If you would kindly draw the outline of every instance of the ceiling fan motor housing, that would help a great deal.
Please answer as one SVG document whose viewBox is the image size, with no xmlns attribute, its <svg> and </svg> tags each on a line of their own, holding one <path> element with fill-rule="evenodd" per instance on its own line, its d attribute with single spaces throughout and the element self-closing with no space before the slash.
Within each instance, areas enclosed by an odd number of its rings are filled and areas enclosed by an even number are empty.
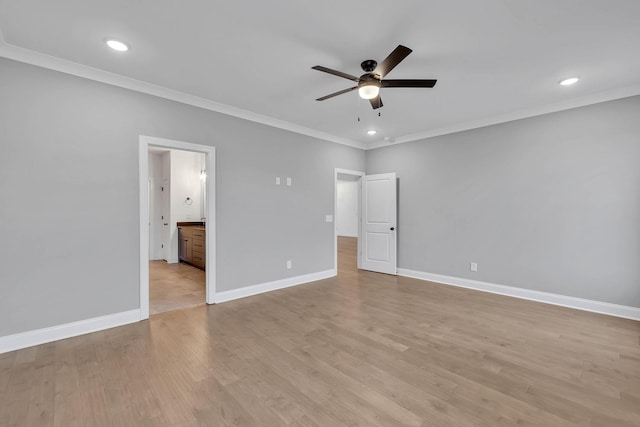
<svg viewBox="0 0 640 427">
<path fill-rule="evenodd" d="M 371 74 L 364 74 L 359 78 L 357 86 L 358 88 L 364 86 L 376 86 L 380 87 L 381 85 L 381 81 L 375 75 Z"/>
</svg>

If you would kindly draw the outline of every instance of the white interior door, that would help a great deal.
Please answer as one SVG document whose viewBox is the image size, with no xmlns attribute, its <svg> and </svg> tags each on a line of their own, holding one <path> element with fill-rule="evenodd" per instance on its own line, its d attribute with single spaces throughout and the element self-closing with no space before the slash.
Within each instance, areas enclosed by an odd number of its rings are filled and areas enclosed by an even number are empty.
<svg viewBox="0 0 640 427">
<path fill-rule="evenodd" d="M 367 175 L 362 178 L 362 257 L 361 268 L 367 270 L 395 275 L 397 266 L 397 233 L 396 229 L 397 209 L 396 173 L 384 173 L 386 174 Z"/>
<path fill-rule="evenodd" d="M 161 194 L 162 199 L 161 204 L 162 237 L 163 259 L 168 262 L 171 260 L 170 243 L 170 234 L 171 230 L 170 223 L 170 181 L 167 179 L 162 179 Z"/>
<path fill-rule="evenodd" d="M 161 184 L 155 178 L 150 178 L 149 181 L 149 260 L 160 260 L 164 259 L 163 239 L 162 235 L 163 231 L 163 225 L 162 211 L 161 207 L 163 194 Z"/>
</svg>

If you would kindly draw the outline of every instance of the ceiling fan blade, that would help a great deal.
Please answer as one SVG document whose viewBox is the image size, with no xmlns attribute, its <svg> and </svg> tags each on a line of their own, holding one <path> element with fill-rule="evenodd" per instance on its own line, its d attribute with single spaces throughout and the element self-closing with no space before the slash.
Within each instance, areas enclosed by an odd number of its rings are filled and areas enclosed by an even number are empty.
<svg viewBox="0 0 640 427">
<path fill-rule="evenodd" d="M 340 95 L 357 89 L 359 87 L 355 86 L 357 87 L 354 87 L 346 89 L 336 92 L 330 94 L 317 99 L 315 100 L 317 101 L 321 101 Z"/>
<path fill-rule="evenodd" d="M 371 105 L 374 110 L 379 108 L 383 107 L 383 103 L 380 96 L 378 95 L 377 97 L 370 99 L 370 101 Z"/>
<path fill-rule="evenodd" d="M 391 53 L 391 54 L 380 63 L 373 72 L 373 74 L 377 74 L 382 78 L 390 72 L 394 68 L 412 52 L 412 50 L 402 45 L 398 45 Z"/>
<path fill-rule="evenodd" d="M 430 88 L 434 87 L 437 81 L 436 79 L 392 79 L 388 80 L 381 80 L 381 87 L 391 87 L 424 88 Z"/>
<path fill-rule="evenodd" d="M 312 68 L 312 69 L 328 73 L 337 76 L 345 78 L 354 81 L 359 81 L 359 78 L 355 76 L 342 72 L 325 67 L 317 65 L 310 68 Z"/>
</svg>

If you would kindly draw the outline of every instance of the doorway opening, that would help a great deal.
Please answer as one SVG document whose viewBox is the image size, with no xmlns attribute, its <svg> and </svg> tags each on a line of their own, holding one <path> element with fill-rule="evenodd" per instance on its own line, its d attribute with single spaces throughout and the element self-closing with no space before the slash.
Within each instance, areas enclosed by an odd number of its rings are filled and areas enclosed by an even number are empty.
<svg viewBox="0 0 640 427">
<path fill-rule="evenodd" d="M 352 250 L 348 247 L 355 247 L 356 252 L 355 257 L 356 268 L 376 272 L 397 275 L 397 191 L 398 181 L 395 173 L 386 173 L 371 175 L 366 175 L 362 172 L 345 170 L 335 168 L 334 173 L 334 217 L 335 256 L 334 265 L 337 274 L 341 273 L 338 254 L 351 253 L 353 258 Z M 356 238 L 352 237 L 354 228 L 351 222 L 355 211 L 357 220 L 357 231 Z M 353 266 L 346 265 L 346 270 L 353 270 Z"/>
<path fill-rule="evenodd" d="M 335 208 L 334 222 L 335 256 L 335 268 L 337 273 L 352 272 L 360 268 L 361 204 L 361 182 L 364 172 L 341 169 L 335 169 L 334 176 Z"/>
<path fill-rule="evenodd" d="M 149 309 L 150 315 L 205 304 L 205 236 L 206 210 L 205 195 L 206 189 L 205 154 L 196 152 L 149 146 Z"/>
<path fill-rule="evenodd" d="M 145 320 L 149 315 L 205 302 L 211 304 L 215 301 L 215 147 L 144 136 L 140 136 L 139 156 L 140 174 L 140 317 Z M 150 309 L 150 295 L 153 302 Z"/>
</svg>

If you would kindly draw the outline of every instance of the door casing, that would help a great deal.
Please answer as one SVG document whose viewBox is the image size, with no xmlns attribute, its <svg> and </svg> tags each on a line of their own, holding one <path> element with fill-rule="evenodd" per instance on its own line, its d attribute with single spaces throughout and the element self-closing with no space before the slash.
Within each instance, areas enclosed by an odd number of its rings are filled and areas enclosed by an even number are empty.
<svg viewBox="0 0 640 427">
<path fill-rule="evenodd" d="M 141 135 L 139 135 L 139 203 L 140 257 L 139 261 L 140 275 L 140 320 L 149 318 L 149 192 L 148 179 L 149 169 L 148 158 L 150 146 L 196 152 L 205 154 L 205 162 L 207 173 L 206 200 L 207 205 L 206 236 L 206 268 L 205 273 L 206 289 L 205 293 L 207 304 L 213 304 L 216 300 L 216 220 L 215 197 L 215 147 L 211 146 Z"/>
</svg>

